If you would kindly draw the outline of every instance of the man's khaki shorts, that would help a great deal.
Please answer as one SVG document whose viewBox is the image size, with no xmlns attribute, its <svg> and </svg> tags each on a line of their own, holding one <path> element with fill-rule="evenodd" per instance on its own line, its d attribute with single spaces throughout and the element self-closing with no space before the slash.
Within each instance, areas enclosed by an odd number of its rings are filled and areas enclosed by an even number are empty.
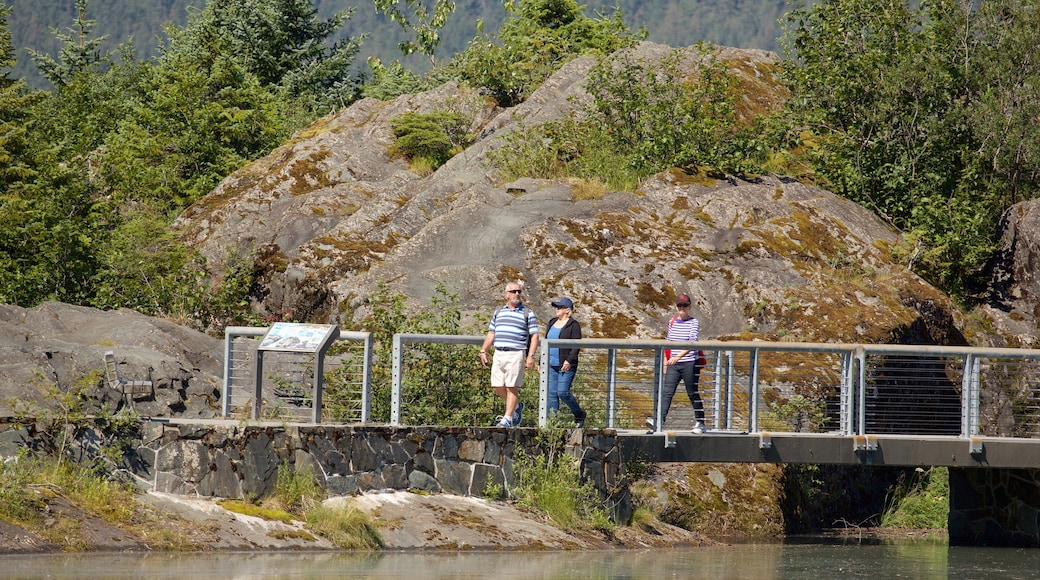
<svg viewBox="0 0 1040 580">
<path fill-rule="evenodd" d="M 512 351 L 501 351 L 495 350 L 491 366 L 491 387 L 519 387 L 523 384 L 526 356 L 526 351 L 522 350 Z"/>
</svg>

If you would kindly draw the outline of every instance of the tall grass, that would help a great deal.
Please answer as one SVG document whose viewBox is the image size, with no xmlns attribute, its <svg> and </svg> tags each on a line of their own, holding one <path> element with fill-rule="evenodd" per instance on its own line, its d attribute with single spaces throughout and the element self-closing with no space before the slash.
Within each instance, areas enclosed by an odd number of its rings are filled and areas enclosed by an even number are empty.
<svg viewBox="0 0 1040 580">
<path fill-rule="evenodd" d="M 616 528 L 591 481 L 582 482 L 579 471 L 579 460 L 564 453 L 566 431 L 562 429 L 547 428 L 540 430 L 536 440 L 545 452 L 530 456 L 521 450 L 517 450 L 516 471 L 516 486 L 513 491 L 518 503 L 541 512 L 557 526 L 567 531 L 580 531 L 592 529 L 610 532 Z"/>
<path fill-rule="evenodd" d="M 881 519 L 881 526 L 888 528 L 913 529 L 946 529 L 948 521 L 950 492 L 948 467 L 933 467 L 927 470 L 919 468 L 909 476 L 901 477 L 894 490 L 886 502 L 886 507 Z"/>
<path fill-rule="evenodd" d="M 368 514 L 351 506 L 334 508 L 323 505 L 322 501 L 325 497 L 325 492 L 315 475 L 307 470 L 296 470 L 287 462 L 279 466 L 275 490 L 258 505 L 230 500 L 220 503 L 227 509 L 266 519 L 291 523 L 295 520 L 305 521 L 309 531 L 318 534 L 344 549 L 378 549 L 384 546 L 376 525 Z"/>
<path fill-rule="evenodd" d="M 63 497 L 82 510 L 111 524 L 121 527 L 133 527 L 137 513 L 134 488 L 127 484 L 113 481 L 89 467 L 50 458 L 34 458 L 23 452 L 15 461 L 0 463 L 0 518 L 38 534 L 54 544 L 68 550 L 83 549 L 82 540 L 76 532 L 79 523 L 62 512 L 48 509 L 48 500 Z"/>
</svg>

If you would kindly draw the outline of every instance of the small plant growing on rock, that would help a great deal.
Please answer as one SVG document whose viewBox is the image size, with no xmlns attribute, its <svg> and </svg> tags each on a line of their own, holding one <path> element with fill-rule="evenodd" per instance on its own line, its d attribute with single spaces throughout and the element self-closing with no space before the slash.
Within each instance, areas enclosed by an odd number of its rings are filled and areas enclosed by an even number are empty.
<svg viewBox="0 0 1040 580">
<path fill-rule="evenodd" d="M 459 113 L 443 111 L 425 114 L 409 112 L 390 121 L 396 140 L 390 151 L 391 156 L 398 156 L 408 159 L 414 167 L 421 167 L 424 173 L 434 171 L 472 142 L 471 136 L 467 134 L 468 120 Z"/>
<path fill-rule="evenodd" d="M 588 481 L 582 482 L 579 470 L 578 459 L 567 454 L 564 450 L 566 431 L 562 429 L 547 428 L 539 430 L 536 440 L 542 449 L 542 453 L 528 454 L 518 448 L 516 462 L 516 488 L 513 492 L 519 503 L 541 511 L 558 526 L 567 530 L 593 529 L 610 532 L 616 527 L 600 500 L 592 483 Z"/>
</svg>

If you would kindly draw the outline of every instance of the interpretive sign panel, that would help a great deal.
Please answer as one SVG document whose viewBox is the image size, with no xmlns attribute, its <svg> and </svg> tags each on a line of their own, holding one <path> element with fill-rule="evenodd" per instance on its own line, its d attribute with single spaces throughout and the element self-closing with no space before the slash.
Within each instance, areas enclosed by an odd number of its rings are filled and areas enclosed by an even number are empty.
<svg viewBox="0 0 1040 580">
<path fill-rule="evenodd" d="M 338 330 L 337 325 L 331 325 L 277 322 L 273 324 L 262 340 L 258 349 L 264 351 L 280 351 L 316 353 L 327 343 L 332 334 Z"/>
</svg>

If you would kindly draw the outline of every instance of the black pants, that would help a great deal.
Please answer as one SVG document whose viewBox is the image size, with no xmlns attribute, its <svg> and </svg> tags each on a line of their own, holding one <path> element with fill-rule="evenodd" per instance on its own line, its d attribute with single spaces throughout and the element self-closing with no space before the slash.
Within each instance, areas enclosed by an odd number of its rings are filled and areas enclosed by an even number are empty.
<svg viewBox="0 0 1040 580">
<path fill-rule="evenodd" d="M 703 404 L 698 391 L 698 386 L 700 367 L 695 361 L 677 363 L 667 366 L 662 385 L 662 394 L 661 398 L 662 410 L 662 427 L 666 418 L 679 382 L 683 382 L 688 396 L 693 406 L 695 414 L 695 420 L 704 423 L 704 416 Z"/>
</svg>

